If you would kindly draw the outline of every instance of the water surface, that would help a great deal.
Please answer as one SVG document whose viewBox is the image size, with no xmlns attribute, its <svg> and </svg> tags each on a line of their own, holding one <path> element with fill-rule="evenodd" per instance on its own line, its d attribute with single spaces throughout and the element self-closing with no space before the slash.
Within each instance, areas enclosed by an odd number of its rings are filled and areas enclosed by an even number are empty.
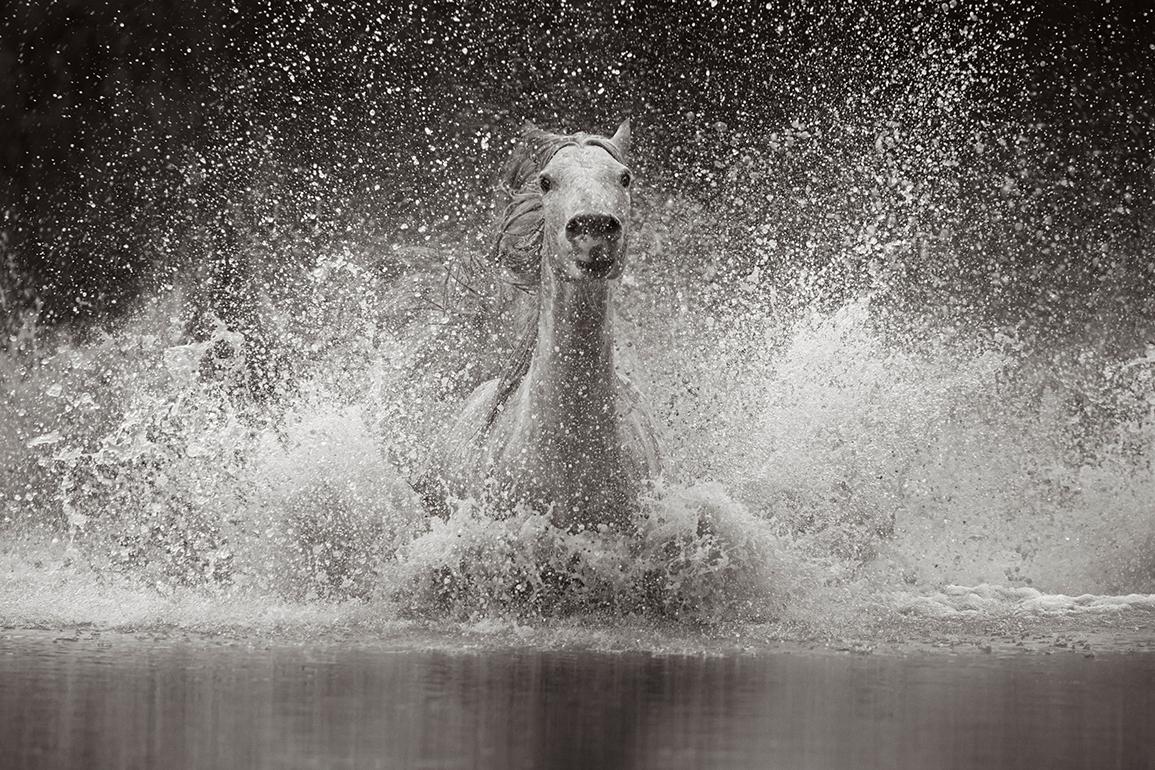
<svg viewBox="0 0 1155 770">
<path fill-rule="evenodd" d="M 702 768 L 949 768 L 954 767 L 1155 768 L 1155 746 L 1150 739 L 1155 711 L 1155 656 L 1142 654 L 1089 657 L 1073 653 L 1009 656 L 932 654 L 858 655 L 788 651 L 755 655 L 705 656 L 494 649 L 452 652 L 397 649 L 370 642 L 301 644 L 13 631 L 0 638 L 0 740 L 10 765 L 25 767 L 149 767 Z"/>
</svg>

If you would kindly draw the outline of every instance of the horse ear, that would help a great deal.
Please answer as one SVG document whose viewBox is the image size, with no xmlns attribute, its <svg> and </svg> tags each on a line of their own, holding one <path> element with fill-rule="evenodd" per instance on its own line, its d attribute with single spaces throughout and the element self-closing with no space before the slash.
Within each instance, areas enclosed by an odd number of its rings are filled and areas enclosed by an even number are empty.
<svg viewBox="0 0 1155 770">
<path fill-rule="evenodd" d="M 532 143 L 536 143 L 547 136 L 546 132 L 539 128 L 531 121 L 527 119 L 524 122 L 521 131 L 521 137 L 528 142 Z"/>
<path fill-rule="evenodd" d="M 624 157 L 628 157 L 630 151 L 631 133 L 630 119 L 628 117 L 620 124 L 615 133 L 611 138 L 611 142 L 619 149 Z"/>
</svg>

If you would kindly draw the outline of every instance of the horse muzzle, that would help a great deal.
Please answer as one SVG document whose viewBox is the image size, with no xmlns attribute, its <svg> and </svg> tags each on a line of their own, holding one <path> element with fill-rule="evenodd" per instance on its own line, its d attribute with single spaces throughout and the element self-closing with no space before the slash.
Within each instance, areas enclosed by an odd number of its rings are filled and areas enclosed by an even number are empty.
<svg viewBox="0 0 1155 770">
<path fill-rule="evenodd" d="M 567 223 L 565 229 L 565 236 L 571 247 L 575 263 L 580 273 L 592 278 L 605 278 L 610 277 L 621 258 L 624 243 L 622 222 L 615 216 L 601 214 L 584 214 L 572 217 Z"/>
</svg>

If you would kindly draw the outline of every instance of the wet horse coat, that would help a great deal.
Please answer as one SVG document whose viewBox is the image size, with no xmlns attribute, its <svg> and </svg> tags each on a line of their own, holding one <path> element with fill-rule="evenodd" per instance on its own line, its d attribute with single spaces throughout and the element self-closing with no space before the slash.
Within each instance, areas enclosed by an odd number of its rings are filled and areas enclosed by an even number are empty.
<svg viewBox="0 0 1155 770">
<path fill-rule="evenodd" d="M 508 506 L 523 504 L 551 513 L 555 525 L 573 528 L 625 525 L 646 482 L 658 474 L 660 465 L 654 431 L 635 389 L 616 369 L 613 336 L 613 282 L 624 270 L 629 224 L 631 173 L 625 164 L 629 140 L 628 121 L 610 138 L 584 134 L 557 136 L 528 125 L 506 173 L 509 201 L 496 252 L 516 283 L 537 289 L 536 320 L 530 322 L 520 351 L 503 376 L 477 387 L 448 433 L 434 450 L 432 461 L 419 486 L 426 499 L 473 498 Z"/>
</svg>

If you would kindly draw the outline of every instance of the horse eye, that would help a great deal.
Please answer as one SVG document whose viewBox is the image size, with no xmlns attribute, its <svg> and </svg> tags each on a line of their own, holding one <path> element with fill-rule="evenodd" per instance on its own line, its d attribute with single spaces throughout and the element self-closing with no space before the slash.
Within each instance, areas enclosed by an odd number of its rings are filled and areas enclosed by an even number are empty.
<svg viewBox="0 0 1155 770">
<path fill-rule="evenodd" d="M 547 175 L 543 174 L 539 178 L 539 185 L 542 192 L 545 193 L 549 191 L 552 188 L 553 182 Z"/>
<path fill-rule="evenodd" d="M 623 187 L 629 187 L 631 182 L 631 177 L 629 172 L 622 172 L 620 178 L 620 182 Z"/>
</svg>

